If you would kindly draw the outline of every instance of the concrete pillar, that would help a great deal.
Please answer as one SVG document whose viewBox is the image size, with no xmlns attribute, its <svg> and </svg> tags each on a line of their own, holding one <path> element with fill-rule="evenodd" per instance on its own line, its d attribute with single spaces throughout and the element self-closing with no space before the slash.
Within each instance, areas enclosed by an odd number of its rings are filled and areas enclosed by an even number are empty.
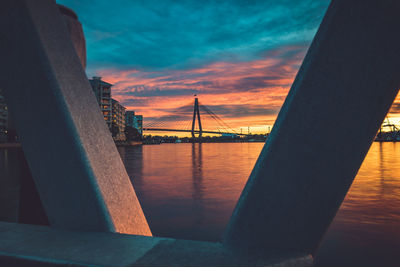
<svg viewBox="0 0 400 267">
<path fill-rule="evenodd" d="M 130 181 L 104 120 L 68 32 L 67 26 L 55 2 L 51 0 L 32 1 L 28 0 L 4 0 L 0 12 L 0 55 L 2 59 L 0 66 L 0 83 L 4 91 L 28 163 L 51 226 L 78 230 L 118 232 L 141 235 L 152 235 Z"/>
<path fill-rule="evenodd" d="M 225 235 L 225 244 L 244 253 L 265 255 L 274 250 L 314 252 L 341 204 L 372 142 L 400 87 L 400 36 L 398 32 L 400 28 L 400 2 L 395 0 L 364 1 L 360 0 L 333 0 L 306 56 L 272 130 L 246 185 L 232 216 Z"/>
</svg>

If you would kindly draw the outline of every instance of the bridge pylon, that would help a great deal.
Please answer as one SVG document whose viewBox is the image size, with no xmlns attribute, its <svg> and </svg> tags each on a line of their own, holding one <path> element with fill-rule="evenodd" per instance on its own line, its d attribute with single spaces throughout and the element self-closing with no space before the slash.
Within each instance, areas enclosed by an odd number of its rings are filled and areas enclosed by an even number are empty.
<svg viewBox="0 0 400 267">
<path fill-rule="evenodd" d="M 193 117 L 191 133 L 193 138 L 195 138 L 195 133 L 196 115 L 197 115 L 199 129 L 199 133 L 198 137 L 201 137 L 202 135 L 202 127 L 201 122 L 199 108 L 198 99 L 199 98 L 195 97 L 194 108 Z"/>
</svg>

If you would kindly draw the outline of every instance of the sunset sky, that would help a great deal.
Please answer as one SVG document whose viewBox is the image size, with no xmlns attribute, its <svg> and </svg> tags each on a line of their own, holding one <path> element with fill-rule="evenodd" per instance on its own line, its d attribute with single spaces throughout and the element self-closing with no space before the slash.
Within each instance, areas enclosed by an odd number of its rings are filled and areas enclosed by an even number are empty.
<svg viewBox="0 0 400 267">
<path fill-rule="evenodd" d="M 88 61 L 87 72 L 88 76 L 101 76 L 103 80 L 113 84 L 113 98 L 117 99 L 127 108 L 143 115 L 145 124 L 161 121 L 169 121 L 168 127 L 179 127 L 174 121 L 190 121 L 192 114 L 193 95 L 197 93 L 200 103 L 208 107 L 239 133 L 241 128 L 245 133 L 250 128 L 253 133 L 265 132 L 273 123 L 316 31 L 329 4 L 330 0 L 288 0 L 274 1 L 270 0 L 238 1 L 179 1 L 165 0 L 161 1 L 103 0 L 91 1 L 69 0 L 60 0 L 57 2 L 72 8 L 78 15 L 86 35 Z M 400 105 L 396 103 L 390 116 L 394 122 L 398 122 L 396 115 L 400 110 Z M 205 128 L 213 129 L 212 121 L 208 122 L 205 115 L 203 122 Z"/>
</svg>

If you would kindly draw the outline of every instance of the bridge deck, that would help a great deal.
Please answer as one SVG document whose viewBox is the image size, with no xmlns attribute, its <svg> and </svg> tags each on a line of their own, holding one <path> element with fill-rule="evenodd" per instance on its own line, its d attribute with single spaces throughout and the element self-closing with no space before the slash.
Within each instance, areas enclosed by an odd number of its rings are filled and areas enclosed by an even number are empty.
<svg viewBox="0 0 400 267">
<path fill-rule="evenodd" d="M 190 130 L 174 129 L 156 128 L 143 128 L 143 131 L 158 131 L 175 132 L 186 132 L 191 133 L 192 131 Z M 215 134 L 227 134 L 243 136 L 248 136 L 248 134 L 234 133 L 225 132 L 213 131 L 204 131 L 203 129 L 202 133 Z M 194 131 L 196 133 L 200 133 L 199 129 Z"/>
</svg>

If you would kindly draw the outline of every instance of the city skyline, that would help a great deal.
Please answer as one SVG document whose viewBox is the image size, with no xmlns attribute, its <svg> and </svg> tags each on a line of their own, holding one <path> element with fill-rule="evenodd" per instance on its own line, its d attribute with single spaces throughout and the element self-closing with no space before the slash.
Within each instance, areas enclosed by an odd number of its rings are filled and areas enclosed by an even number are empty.
<svg viewBox="0 0 400 267">
<path fill-rule="evenodd" d="M 225 3 L 187 1 L 178 3 L 167 1 L 160 3 L 133 1 L 110 2 L 106 1 L 96 1 L 96 6 L 88 2 L 59 0 L 58 3 L 71 7 L 78 15 L 83 27 L 87 41 L 88 61 L 87 76 L 101 76 L 104 81 L 113 84 L 113 97 L 129 109 L 133 109 L 144 116 L 147 122 L 163 116 L 170 117 L 173 112 L 193 101 L 193 95 L 197 94 L 200 101 L 211 108 L 236 130 L 249 127 L 256 133 L 266 132 L 273 123 L 277 115 L 330 1 L 324 0 L 312 1 L 236 1 Z M 394 122 L 398 123 L 397 115 L 400 110 L 398 99 L 389 115 Z"/>
</svg>

